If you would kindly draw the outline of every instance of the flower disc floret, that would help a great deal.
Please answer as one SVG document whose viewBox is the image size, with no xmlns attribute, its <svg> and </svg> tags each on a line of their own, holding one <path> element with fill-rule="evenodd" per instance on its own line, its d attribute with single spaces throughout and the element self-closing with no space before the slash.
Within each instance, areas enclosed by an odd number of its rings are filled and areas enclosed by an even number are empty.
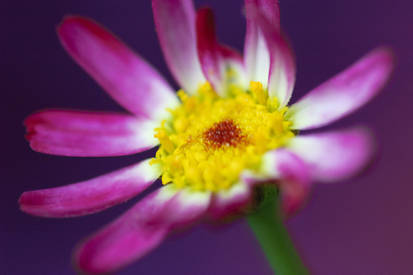
<svg viewBox="0 0 413 275">
<path fill-rule="evenodd" d="M 238 181 L 242 171 L 247 170 L 258 171 L 260 168 L 262 155 L 268 151 L 282 146 L 295 134 L 290 130 L 291 123 L 284 117 L 288 107 L 280 107 L 276 98 L 268 98 L 267 93 L 260 82 L 251 82 L 248 90 L 243 90 L 237 86 L 230 86 L 225 97 L 219 97 L 208 83 L 201 86 L 195 95 L 187 95 L 182 89 L 178 93 L 181 103 L 176 109 L 170 110 L 171 118 L 163 121 L 161 126 L 157 128 L 155 136 L 160 141 L 160 147 L 152 163 L 159 163 L 162 170 L 162 184 L 172 183 L 179 188 L 187 187 L 197 190 L 219 191 L 230 187 Z"/>
</svg>

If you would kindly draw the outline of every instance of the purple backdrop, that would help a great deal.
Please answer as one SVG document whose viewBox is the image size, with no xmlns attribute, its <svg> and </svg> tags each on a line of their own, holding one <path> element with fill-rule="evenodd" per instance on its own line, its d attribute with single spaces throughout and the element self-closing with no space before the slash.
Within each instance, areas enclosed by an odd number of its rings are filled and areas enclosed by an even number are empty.
<svg viewBox="0 0 413 275">
<path fill-rule="evenodd" d="M 393 78 L 383 92 L 366 107 L 329 128 L 337 128 L 361 124 L 370 126 L 376 135 L 381 148 L 377 160 L 365 174 L 347 182 L 328 185 L 317 185 L 307 206 L 303 211 L 288 222 L 288 226 L 307 263 L 316 274 L 412 274 L 411 249 L 413 244 L 412 195 L 413 131 L 411 126 L 412 108 L 413 46 L 412 17 L 413 1 L 358 0 L 336 1 L 327 0 L 311 1 L 281 0 L 282 25 L 290 38 L 297 56 L 298 72 L 294 100 L 319 83 L 338 72 L 374 47 L 384 44 L 392 46 L 399 60 Z M 80 14 L 94 18 L 110 29 L 153 64 L 171 80 L 162 57 L 155 33 L 149 1 L 112 0 L 102 1 L 55 1 L 3 0 L 0 22 L 2 40 L 0 44 L 1 53 L 2 125 L 2 145 L 1 156 L 2 182 L 0 238 L 0 274 L 75 274 L 70 261 L 71 251 L 76 242 L 108 222 L 127 208 L 136 200 L 95 215 L 72 219 L 42 219 L 23 214 L 18 210 L 17 197 L 25 190 L 57 186 L 92 177 L 134 162 L 141 156 L 113 158 L 69 158 L 43 155 L 31 151 L 24 139 L 23 118 L 32 112 L 47 107 L 60 107 L 95 110 L 121 110 L 68 56 L 60 46 L 54 28 L 65 14 Z M 201 225 L 187 232 L 173 236 L 151 254 L 118 273 L 121 274 L 272 274 L 245 222 L 241 220 L 219 230 Z M 242 50 L 245 24 L 242 14 L 242 1 L 197 1 L 198 6 L 208 4 L 215 9 L 220 40 Z"/>
</svg>

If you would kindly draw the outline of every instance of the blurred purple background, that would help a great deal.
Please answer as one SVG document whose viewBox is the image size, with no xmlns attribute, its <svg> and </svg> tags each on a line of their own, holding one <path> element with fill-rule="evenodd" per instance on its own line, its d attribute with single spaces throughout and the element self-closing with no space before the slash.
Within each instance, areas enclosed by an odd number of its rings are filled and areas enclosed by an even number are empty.
<svg viewBox="0 0 413 275">
<path fill-rule="evenodd" d="M 377 160 L 367 172 L 356 179 L 329 185 L 316 185 L 307 207 L 288 222 L 288 226 L 304 258 L 315 274 L 413 274 L 411 261 L 413 242 L 412 196 L 413 130 L 411 126 L 413 91 L 413 18 L 411 14 L 413 1 L 357 0 L 337 1 L 325 0 L 313 1 L 281 0 L 282 25 L 290 38 L 297 56 L 298 70 L 294 101 L 319 83 L 332 76 L 375 47 L 384 44 L 391 45 L 399 60 L 392 79 L 382 93 L 364 108 L 329 128 L 337 128 L 363 124 L 369 126 L 376 134 L 380 148 Z M 79 14 L 91 17 L 105 25 L 160 70 L 172 82 L 163 59 L 154 30 L 150 1 L 83 1 L 79 0 L 63 1 L 3 0 L 0 19 L 1 37 L 1 48 L 2 130 L 1 168 L 2 172 L 0 243 L 0 274 L 76 274 L 71 265 L 71 252 L 76 242 L 107 223 L 133 204 L 136 200 L 95 215 L 71 219 L 45 219 L 33 217 L 20 212 L 17 203 L 18 196 L 25 190 L 58 186 L 96 176 L 134 162 L 142 156 L 112 158 L 69 158 L 43 155 L 31 151 L 24 139 L 23 119 L 34 110 L 50 107 L 58 107 L 95 110 L 121 110 L 68 56 L 59 44 L 55 31 L 56 26 L 65 14 Z M 123 270 L 118 274 L 272 274 L 251 233 L 243 220 L 218 229 L 200 225 L 184 233 L 173 236 L 151 254 Z M 215 9 L 219 36 L 223 42 L 242 50 L 245 23 L 242 13 L 242 1 L 196 1 L 197 7 L 207 4 Z"/>
</svg>

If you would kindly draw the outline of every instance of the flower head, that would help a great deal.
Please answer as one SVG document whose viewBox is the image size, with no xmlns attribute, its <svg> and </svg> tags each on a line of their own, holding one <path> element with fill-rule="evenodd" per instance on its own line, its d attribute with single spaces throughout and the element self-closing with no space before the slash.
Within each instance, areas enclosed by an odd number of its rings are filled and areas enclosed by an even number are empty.
<svg viewBox="0 0 413 275">
<path fill-rule="evenodd" d="M 158 245 L 171 231 L 205 217 L 218 218 L 245 212 L 257 203 L 253 190 L 262 183 L 276 184 L 280 191 L 286 213 L 291 214 L 302 206 L 313 181 L 328 182 L 339 180 L 357 173 L 367 161 L 371 153 L 371 140 L 367 131 L 360 128 L 314 134 L 299 134 L 299 130 L 315 129 L 328 124 L 352 112 L 372 98 L 386 82 L 392 67 L 392 54 L 384 48 L 375 50 L 336 76 L 317 87 L 293 105 L 288 105 L 293 90 L 295 78 L 295 65 L 292 51 L 280 31 L 279 12 L 277 0 L 245 0 L 247 23 L 247 30 L 243 57 L 234 50 L 219 43 L 216 39 L 212 11 L 206 8 L 195 12 L 191 0 L 153 0 L 152 4 L 157 32 L 168 66 L 182 89 L 176 94 L 169 84 L 153 68 L 110 33 L 92 20 L 76 16 L 66 17 L 58 28 L 58 35 L 64 47 L 77 63 L 82 67 L 119 103 L 132 114 L 120 114 L 77 111 L 48 110 L 35 113 L 26 119 L 27 137 L 33 149 L 40 152 L 68 156 L 117 156 L 137 153 L 160 145 L 155 157 L 120 170 L 89 180 L 61 187 L 23 193 L 19 201 L 22 210 L 30 214 L 48 217 L 67 217 L 91 214 L 132 198 L 161 177 L 164 186 L 140 201 L 126 213 L 81 244 L 75 254 L 76 263 L 83 270 L 90 273 L 110 272 L 140 257 Z"/>
</svg>

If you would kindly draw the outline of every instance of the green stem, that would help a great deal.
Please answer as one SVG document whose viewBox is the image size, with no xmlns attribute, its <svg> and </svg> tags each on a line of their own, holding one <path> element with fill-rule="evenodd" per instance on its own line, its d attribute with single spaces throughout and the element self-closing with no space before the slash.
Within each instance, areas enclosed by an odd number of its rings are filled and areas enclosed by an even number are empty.
<svg viewBox="0 0 413 275">
<path fill-rule="evenodd" d="M 261 191 L 263 196 L 262 201 L 257 211 L 251 214 L 247 218 L 248 222 L 261 246 L 272 269 L 277 275 L 293 275 L 310 274 L 296 251 L 282 220 L 280 215 L 277 190 L 271 186 L 264 186 Z"/>
</svg>

